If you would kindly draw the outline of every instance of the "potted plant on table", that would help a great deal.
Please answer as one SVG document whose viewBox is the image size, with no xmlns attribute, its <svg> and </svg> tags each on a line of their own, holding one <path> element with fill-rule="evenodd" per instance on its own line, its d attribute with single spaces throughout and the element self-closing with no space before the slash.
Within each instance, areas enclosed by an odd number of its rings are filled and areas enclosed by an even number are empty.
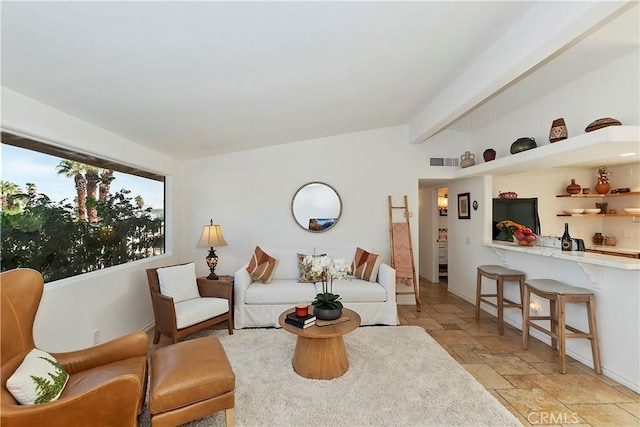
<svg viewBox="0 0 640 427">
<path fill-rule="evenodd" d="M 597 183 L 595 189 L 598 194 L 606 194 L 610 191 L 609 175 L 611 175 L 611 172 L 607 166 L 600 166 L 596 174 L 597 178 Z"/>
<path fill-rule="evenodd" d="M 308 255 L 301 262 L 308 267 L 311 274 L 322 282 L 322 293 L 318 293 L 311 304 L 314 306 L 314 314 L 318 319 L 325 320 L 333 320 L 339 318 L 342 313 L 343 304 L 340 300 L 340 295 L 333 293 L 333 279 L 351 279 L 351 266 L 342 259 L 331 260 L 328 256 L 324 255 L 320 256 Z"/>
</svg>

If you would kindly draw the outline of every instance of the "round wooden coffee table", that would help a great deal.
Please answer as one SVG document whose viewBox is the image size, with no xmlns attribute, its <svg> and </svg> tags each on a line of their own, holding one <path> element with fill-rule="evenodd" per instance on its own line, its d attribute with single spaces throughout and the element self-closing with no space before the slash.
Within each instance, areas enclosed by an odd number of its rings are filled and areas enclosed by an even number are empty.
<svg viewBox="0 0 640 427">
<path fill-rule="evenodd" d="M 320 326 L 314 325 L 305 329 L 301 329 L 288 324 L 284 320 L 287 314 L 293 312 L 294 309 L 287 310 L 279 316 L 279 323 L 286 331 L 298 335 L 292 363 L 296 373 L 305 378 L 327 380 L 333 379 L 344 375 L 349 367 L 343 336 L 357 329 L 361 322 L 360 316 L 355 312 L 345 308 L 342 315 L 348 317 L 348 321 L 326 326 Z"/>
</svg>

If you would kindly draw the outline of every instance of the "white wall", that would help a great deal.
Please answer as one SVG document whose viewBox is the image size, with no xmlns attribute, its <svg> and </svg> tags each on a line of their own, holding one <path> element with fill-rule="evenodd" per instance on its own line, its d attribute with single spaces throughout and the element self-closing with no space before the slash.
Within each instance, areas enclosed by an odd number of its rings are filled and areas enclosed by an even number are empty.
<svg viewBox="0 0 640 427">
<path fill-rule="evenodd" d="M 179 247 L 180 237 L 178 224 L 182 221 L 181 180 L 179 164 L 172 159 L 105 130 L 49 107 L 8 89 L 2 87 L 2 128 L 54 144 L 163 174 L 168 176 L 166 188 L 167 197 L 166 206 L 167 254 L 157 257 L 53 282 L 46 285 L 34 328 L 34 337 L 37 346 L 48 351 L 56 352 L 88 347 L 93 344 L 93 330 L 100 330 L 102 342 L 146 327 L 154 321 L 145 272 L 146 268 L 173 263 L 179 260 L 174 248 Z"/>
<path fill-rule="evenodd" d="M 607 269 L 594 280 L 577 265 L 544 258 L 533 261 L 531 256 L 523 257 L 512 255 L 505 258 L 481 245 L 482 239 L 490 239 L 491 209 L 491 198 L 497 196 L 497 190 L 515 190 L 522 197 L 539 197 L 547 208 L 554 204 L 556 194 L 561 194 L 572 178 L 576 178 L 578 183 L 587 183 L 593 189 L 593 171 L 560 169 L 550 170 L 541 169 L 530 175 L 494 178 L 488 177 L 449 182 L 449 290 L 471 302 L 475 300 L 476 266 L 487 263 L 503 263 L 526 272 L 529 277 L 547 277 L 566 281 L 571 284 L 597 289 L 596 297 L 601 338 L 603 366 L 606 374 L 635 390 L 640 389 L 640 380 L 637 361 L 639 356 L 638 329 L 640 317 L 636 308 L 616 306 L 614 295 L 624 300 L 629 297 L 638 303 L 638 274 Z M 478 159 L 489 146 L 497 150 L 497 157 L 509 155 L 509 147 L 514 140 L 522 136 L 534 136 L 540 145 L 548 143 L 548 134 L 552 119 L 564 117 L 571 137 L 582 133 L 589 122 L 602 117 L 615 117 L 627 125 L 638 125 L 640 118 L 639 57 L 637 52 L 607 64 L 552 92 L 545 93 L 538 99 L 469 135 L 471 148 Z M 541 212 L 544 234 L 562 234 L 559 225 L 565 221 L 554 214 L 571 201 L 561 201 L 556 205 Z M 478 212 L 472 212 L 470 220 L 459 220 L 455 217 L 457 208 L 456 195 L 471 191 L 471 199 L 480 201 Z M 590 349 L 582 343 L 571 343 L 568 348 L 571 355 L 586 363 L 592 359 Z M 572 236 L 589 239 L 593 231 L 588 224 L 571 220 Z M 436 152 L 450 150 L 447 139 L 434 139 L 426 144 L 435 145 L 431 150 Z M 504 318 L 511 324 L 521 327 L 521 316 L 516 310 L 507 310 Z M 633 167 L 620 167 L 620 173 L 632 181 L 636 176 Z M 567 321 L 582 325 L 578 313 L 570 313 Z M 505 297 L 517 298 L 515 289 L 507 288 Z M 614 232 L 624 233 L 624 227 Z M 614 186 L 623 186 L 622 180 Z"/>
<path fill-rule="evenodd" d="M 185 188 L 193 190 L 185 192 L 182 253 L 184 259 L 202 260 L 207 250 L 195 246 L 201 227 L 211 218 L 221 225 L 228 246 L 217 249 L 220 260 L 216 272 L 232 274 L 248 261 L 255 246 L 292 248 L 292 252 L 298 250 L 359 247 L 381 254 L 389 263 L 390 243 L 388 212 L 388 195 L 392 196 L 394 206 L 402 205 L 404 195 L 408 195 L 409 209 L 413 215 L 410 220 L 416 263 L 418 256 L 418 172 L 426 163 L 426 145 L 407 145 L 407 126 L 400 126 L 300 142 L 190 161 L 184 163 Z M 309 181 L 323 181 L 334 187 L 340 194 L 343 204 L 342 217 L 332 229 L 323 233 L 311 233 L 302 229 L 295 223 L 291 213 L 291 201 L 296 189 Z M 205 274 L 206 268 L 203 261 L 198 263 L 199 273 Z"/>
</svg>

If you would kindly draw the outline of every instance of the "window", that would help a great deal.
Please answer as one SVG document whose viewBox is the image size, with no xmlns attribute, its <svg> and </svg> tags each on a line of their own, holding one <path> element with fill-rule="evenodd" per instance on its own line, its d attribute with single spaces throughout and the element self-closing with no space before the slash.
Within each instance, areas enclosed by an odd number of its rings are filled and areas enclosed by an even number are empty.
<svg viewBox="0 0 640 427">
<path fill-rule="evenodd" d="M 18 268 L 32 268 L 42 273 L 47 282 L 77 275 L 165 253 L 164 220 L 165 177 L 107 160 L 61 148 L 2 131 L 2 168 L 0 226 L 1 249 L 0 266 L 2 271 Z"/>
</svg>

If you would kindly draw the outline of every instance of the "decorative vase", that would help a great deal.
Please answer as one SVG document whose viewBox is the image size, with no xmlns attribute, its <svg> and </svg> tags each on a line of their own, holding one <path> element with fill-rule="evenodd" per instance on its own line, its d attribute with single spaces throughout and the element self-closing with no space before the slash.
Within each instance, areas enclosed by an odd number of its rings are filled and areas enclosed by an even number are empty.
<svg viewBox="0 0 640 427">
<path fill-rule="evenodd" d="M 592 242 L 596 245 L 602 245 L 604 240 L 604 236 L 600 232 L 596 232 L 592 238 Z"/>
<path fill-rule="evenodd" d="M 611 186 L 610 185 L 608 182 L 598 182 L 595 186 L 595 191 L 599 194 L 607 194 L 609 191 Z"/>
<path fill-rule="evenodd" d="M 581 189 L 581 186 L 577 184 L 576 185 L 575 179 L 571 179 L 571 184 L 569 184 L 566 188 L 567 193 L 572 194 L 576 194 L 580 193 Z"/>
<path fill-rule="evenodd" d="M 316 307 L 314 307 L 314 315 L 318 318 L 316 319 L 327 320 L 334 320 L 340 318 L 342 314 L 342 309 L 323 309 Z"/>
<path fill-rule="evenodd" d="M 485 161 L 486 162 L 494 160 L 496 156 L 496 151 L 493 149 L 492 148 L 485 150 L 483 153 L 483 157 Z"/>
<path fill-rule="evenodd" d="M 535 141 L 535 138 L 531 137 L 523 137 L 519 138 L 511 144 L 510 151 L 513 155 L 514 154 L 531 149 L 538 147 Z"/>
<path fill-rule="evenodd" d="M 460 161 L 460 166 L 463 168 L 469 167 L 475 165 L 475 155 L 469 151 L 465 151 L 465 153 L 460 157 L 461 163 Z"/>
<path fill-rule="evenodd" d="M 568 135 L 567 127 L 563 118 L 560 118 L 553 120 L 550 131 L 549 135 L 549 139 L 551 143 L 553 143 L 562 140 L 567 139 Z"/>
</svg>

